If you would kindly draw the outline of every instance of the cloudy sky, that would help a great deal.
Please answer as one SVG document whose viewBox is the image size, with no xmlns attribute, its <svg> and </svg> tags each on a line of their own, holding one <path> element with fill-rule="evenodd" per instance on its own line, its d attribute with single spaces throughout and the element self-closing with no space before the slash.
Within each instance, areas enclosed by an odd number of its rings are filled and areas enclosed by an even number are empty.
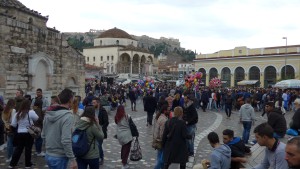
<svg viewBox="0 0 300 169">
<path fill-rule="evenodd" d="M 212 53 L 220 50 L 231 49 L 237 46 L 246 46 L 250 48 L 276 46 L 285 46 L 285 41 L 281 37 L 288 36 L 288 45 L 293 45 L 300 44 L 300 12 L 299 8 L 300 4 L 300 0 L 84 0 L 20 0 L 23 4 L 29 8 L 40 12 L 44 16 L 49 15 L 48 27 L 54 27 L 63 32 L 86 32 L 91 29 L 106 30 L 115 27 L 119 28 L 131 34 L 138 35 L 147 35 L 154 38 L 167 37 L 179 39 L 181 43 L 181 47 L 188 49 L 195 50 L 199 53 Z"/>
</svg>

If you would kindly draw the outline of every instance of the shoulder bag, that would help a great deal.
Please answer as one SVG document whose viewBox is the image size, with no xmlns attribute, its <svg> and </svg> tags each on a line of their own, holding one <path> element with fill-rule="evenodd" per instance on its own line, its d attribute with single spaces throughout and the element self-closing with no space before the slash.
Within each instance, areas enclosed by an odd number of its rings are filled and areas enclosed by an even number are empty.
<svg viewBox="0 0 300 169">
<path fill-rule="evenodd" d="M 29 111 L 28 114 L 28 120 L 30 125 L 27 127 L 28 131 L 28 132 L 32 137 L 36 139 L 36 138 L 40 137 L 41 133 L 41 128 L 36 126 L 33 124 L 31 124 L 29 116 Z"/>
</svg>

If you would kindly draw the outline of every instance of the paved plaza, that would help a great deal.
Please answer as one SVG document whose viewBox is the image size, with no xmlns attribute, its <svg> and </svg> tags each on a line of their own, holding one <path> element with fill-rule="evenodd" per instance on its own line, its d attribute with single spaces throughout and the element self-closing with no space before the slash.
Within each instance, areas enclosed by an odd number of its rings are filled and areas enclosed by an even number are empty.
<svg viewBox="0 0 300 169">
<path fill-rule="evenodd" d="M 193 165 L 200 162 L 203 159 L 208 157 L 212 149 L 208 142 L 207 138 L 207 134 L 212 131 L 216 131 L 219 135 L 221 140 L 221 134 L 224 129 L 228 128 L 234 130 L 236 136 L 241 136 L 243 131 L 242 125 L 239 123 L 238 112 L 234 110 L 231 119 L 227 119 L 224 111 L 216 112 L 212 111 L 202 112 L 202 110 L 198 110 L 199 121 L 198 121 L 196 134 L 195 141 L 195 158 L 193 163 L 188 163 L 186 168 L 192 168 Z M 146 127 L 146 112 L 144 112 L 142 101 L 138 99 L 137 104 L 137 112 L 132 112 L 129 105 L 129 101 L 127 101 L 126 111 L 130 114 L 137 126 L 139 130 L 140 135 L 139 140 L 141 147 L 143 155 L 143 160 L 136 162 L 129 161 L 130 168 L 143 169 L 154 168 L 156 161 L 156 151 L 151 147 L 152 137 L 152 127 Z M 103 146 L 104 150 L 104 165 L 99 168 L 107 169 L 120 168 L 122 167 L 120 155 L 121 147 L 117 140 L 118 139 L 113 138 L 116 132 L 115 130 L 116 126 L 114 120 L 115 111 L 111 111 L 109 115 L 108 139 L 104 140 Z M 38 157 L 34 155 L 35 149 L 33 145 L 33 150 L 32 161 L 35 165 L 32 169 L 39 169 L 48 168 L 43 157 Z M 5 163 L 5 152 L 0 152 L 0 169 L 6 169 L 9 163 Z M 255 126 L 263 122 L 266 122 L 266 114 L 264 118 L 260 118 L 261 112 L 256 113 L 257 120 Z M 24 168 L 24 151 L 19 163 L 20 168 Z M 285 116 L 288 123 L 292 116 L 293 112 L 288 112 Z M 179 168 L 179 165 L 173 165 L 169 168 L 175 169 Z M 250 140 L 254 138 L 253 130 L 253 126 L 251 132 Z"/>
</svg>

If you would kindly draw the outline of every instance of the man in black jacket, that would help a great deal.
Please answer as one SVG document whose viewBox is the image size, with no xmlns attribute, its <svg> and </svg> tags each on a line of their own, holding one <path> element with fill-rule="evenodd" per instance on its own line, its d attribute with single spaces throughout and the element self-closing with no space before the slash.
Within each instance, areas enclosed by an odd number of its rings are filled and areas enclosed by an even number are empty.
<svg viewBox="0 0 300 169">
<path fill-rule="evenodd" d="M 193 95 L 191 94 L 186 96 L 185 95 L 184 100 L 183 119 L 186 123 L 188 131 L 188 134 L 192 136 L 192 139 L 190 139 L 187 141 L 188 143 L 189 161 L 191 161 L 191 158 L 194 157 L 194 142 L 196 127 L 196 125 L 198 121 L 198 115 L 195 107 L 193 103 Z"/>
<path fill-rule="evenodd" d="M 266 102 L 265 108 L 267 113 L 268 119 L 268 124 L 273 128 L 274 132 L 274 138 L 283 138 L 285 134 L 287 129 L 287 125 L 286 120 L 284 116 L 281 111 L 282 110 L 276 109 L 275 110 L 274 103 L 275 102 L 268 102 L 267 104 Z"/>
<path fill-rule="evenodd" d="M 296 110 L 292 118 L 292 120 L 290 124 L 290 128 L 295 130 L 298 131 L 298 136 L 300 132 L 300 100 L 298 97 L 297 100 L 296 98 L 294 102 L 295 110 Z"/>
<path fill-rule="evenodd" d="M 144 111 L 148 112 L 147 113 L 147 126 L 150 125 L 152 125 L 153 115 L 156 109 L 157 105 L 157 103 L 155 97 L 153 97 L 153 92 L 151 91 L 144 99 Z"/>
<path fill-rule="evenodd" d="M 99 121 L 99 124 L 102 128 L 102 130 L 104 134 L 104 139 L 108 138 L 107 137 L 107 128 L 109 124 L 108 115 L 108 114 L 105 108 L 101 106 L 100 101 L 100 99 L 95 97 L 94 99 L 93 97 L 92 103 L 95 109 L 95 114 Z M 100 165 L 102 165 L 104 161 L 104 155 L 102 146 L 103 142 L 104 141 L 100 140 L 97 142 L 99 143 L 98 145 L 100 157 Z"/>
<path fill-rule="evenodd" d="M 223 129 L 223 143 L 229 146 L 231 150 L 231 169 L 238 169 L 241 167 L 240 164 L 246 162 L 246 160 L 245 155 L 250 153 L 251 151 L 249 147 L 245 146 L 244 142 L 238 137 L 234 137 L 234 131 L 229 129 L 225 129 L 224 131 Z"/>
</svg>

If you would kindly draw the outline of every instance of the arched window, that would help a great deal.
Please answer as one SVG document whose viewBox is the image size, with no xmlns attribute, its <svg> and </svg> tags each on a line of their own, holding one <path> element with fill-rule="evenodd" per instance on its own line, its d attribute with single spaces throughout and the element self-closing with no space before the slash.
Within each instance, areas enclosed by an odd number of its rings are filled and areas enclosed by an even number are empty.
<svg viewBox="0 0 300 169">
<path fill-rule="evenodd" d="M 281 78 L 282 80 L 287 79 L 295 79 L 295 72 L 294 68 L 290 65 L 288 65 L 284 66 L 281 70 Z M 286 70 L 286 73 L 285 72 Z M 286 78 L 285 76 L 286 75 Z"/>
<path fill-rule="evenodd" d="M 109 56 L 107 56 L 107 61 L 109 61 Z"/>
<path fill-rule="evenodd" d="M 93 60 L 95 63 L 95 57 L 94 55 Z"/>
<path fill-rule="evenodd" d="M 114 56 L 111 56 L 111 60 L 113 61 L 114 60 Z"/>
<path fill-rule="evenodd" d="M 237 83 L 245 79 L 245 72 L 244 68 L 240 67 L 238 67 L 235 69 L 234 76 L 235 76 L 234 79 L 235 79 L 234 82 L 234 86 L 237 86 Z"/>
<path fill-rule="evenodd" d="M 100 40 L 100 46 L 102 46 L 102 40 Z"/>
<path fill-rule="evenodd" d="M 103 56 L 101 56 L 101 61 L 103 61 Z"/>
<path fill-rule="evenodd" d="M 116 40 L 116 45 L 119 45 L 119 40 Z"/>
<path fill-rule="evenodd" d="M 222 83 L 222 86 L 225 87 L 230 87 L 231 81 L 231 72 L 229 68 L 227 67 L 226 67 L 222 69 L 221 74 L 221 81 L 223 81 L 226 83 Z"/>
<path fill-rule="evenodd" d="M 206 70 L 203 68 L 201 68 L 197 71 L 200 72 L 202 73 L 201 83 L 202 81 L 201 85 L 206 85 Z"/>
<path fill-rule="evenodd" d="M 216 68 L 211 68 L 209 72 L 209 80 L 211 80 L 213 78 L 217 78 L 218 76 L 218 72 Z"/>
<path fill-rule="evenodd" d="M 264 75 L 265 81 L 264 85 L 266 86 L 264 86 L 265 88 L 275 84 L 276 82 L 276 68 L 273 66 L 269 66 L 265 68 Z"/>
<path fill-rule="evenodd" d="M 250 68 L 249 71 L 249 80 L 260 80 L 260 71 L 258 67 L 254 66 Z"/>
<path fill-rule="evenodd" d="M 89 57 L 87 57 L 87 62 L 89 62 Z"/>
</svg>

